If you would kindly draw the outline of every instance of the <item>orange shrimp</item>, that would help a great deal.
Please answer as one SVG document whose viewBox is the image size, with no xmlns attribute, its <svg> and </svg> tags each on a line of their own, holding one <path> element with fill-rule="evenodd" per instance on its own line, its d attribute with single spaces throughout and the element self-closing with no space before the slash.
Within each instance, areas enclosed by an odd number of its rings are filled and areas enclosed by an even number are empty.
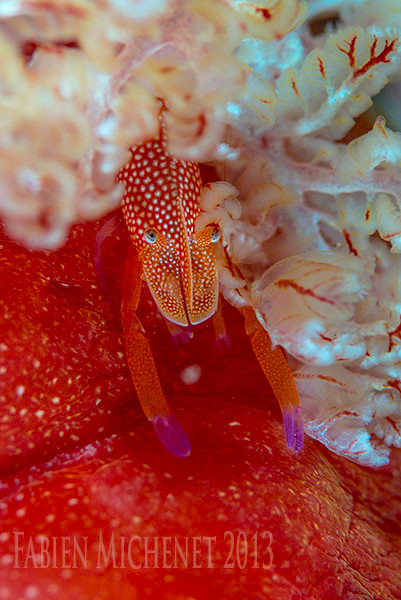
<svg viewBox="0 0 401 600">
<path fill-rule="evenodd" d="M 136 391 L 146 417 L 151 421 L 160 440 L 168 450 L 177 456 L 188 456 L 191 450 L 187 437 L 168 405 L 164 396 L 145 331 L 136 314 L 143 278 L 146 282 L 162 315 L 170 322 L 184 327 L 203 322 L 217 312 L 219 287 L 214 244 L 221 243 L 219 228 L 210 225 L 195 235 L 195 221 L 201 211 L 199 204 L 202 185 L 198 163 L 174 158 L 167 149 L 167 138 L 162 109 L 159 137 L 145 142 L 131 150 L 131 160 L 118 172 L 117 181 L 126 183 L 122 204 L 122 209 L 132 242 L 129 248 L 125 271 L 121 309 L 128 364 Z M 303 445 L 303 428 L 299 398 L 293 377 L 282 349 L 278 347 L 272 350 L 269 335 L 259 322 L 251 308 L 244 308 L 246 330 L 251 339 L 254 352 L 276 396 L 282 410 L 288 446 L 298 452 Z"/>
</svg>

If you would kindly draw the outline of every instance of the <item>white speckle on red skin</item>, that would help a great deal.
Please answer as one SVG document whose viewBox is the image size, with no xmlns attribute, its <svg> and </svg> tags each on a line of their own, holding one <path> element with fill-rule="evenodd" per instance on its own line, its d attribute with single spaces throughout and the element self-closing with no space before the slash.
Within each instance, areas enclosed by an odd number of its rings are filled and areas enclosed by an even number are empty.
<svg viewBox="0 0 401 600">
<path fill-rule="evenodd" d="M 57 584 L 50 584 L 48 588 L 48 592 L 53 595 L 57 594 L 58 593 L 60 588 L 59 587 Z"/>
<path fill-rule="evenodd" d="M 186 385 L 190 385 L 195 383 L 200 379 L 201 373 L 201 369 L 199 365 L 190 365 L 182 371 L 180 376 L 182 380 Z"/>
<path fill-rule="evenodd" d="M 29 585 L 25 590 L 24 594 L 27 599 L 31 599 L 30 600 L 35 598 L 39 595 L 39 591 L 37 587 L 33 585 Z"/>
<path fill-rule="evenodd" d="M 72 573 L 71 569 L 63 569 L 61 572 L 61 577 L 64 579 L 68 580 L 72 579 L 72 577 L 73 573 Z"/>
</svg>

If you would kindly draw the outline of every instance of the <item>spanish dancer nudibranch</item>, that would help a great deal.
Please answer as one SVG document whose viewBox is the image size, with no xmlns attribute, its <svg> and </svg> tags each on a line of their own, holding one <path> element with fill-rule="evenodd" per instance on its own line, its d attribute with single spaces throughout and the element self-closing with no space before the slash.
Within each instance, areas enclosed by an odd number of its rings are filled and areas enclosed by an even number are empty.
<svg viewBox="0 0 401 600">
<path fill-rule="evenodd" d="M 191 451 L 190 443 L 178 421 L 171 411 L 164 396 L 145 331 L 136 314 L 144 278 L 161 313 L 173 327 L 189 327 L 213 317 L 216 331 L 225 331 L 221 315 L 218 310 L 219 270 L 217 255 L 228 256 L 222 249 L 225 243 L 216 224 L 208 224 L 197 233 L 195 227 L 197 218 L 201 215 L 202 193 L 220 195 L 223 183 L 208 184 L 203 191 L 199 167 L 196 162 L 180 160 L 169 153 L 167 145 L 167 134 L 163 120 L 164 106 L 161 110 L 159 136 L 130 149 L 132 158 L 118 173 L 117 181 L 126 183 L 121 207 L 131 240 L 125 270 L 121 311 L 127 358 L 133 382 L 145 415 L 153 424 L 158 437 L 167 449 L 176 456 L 188 456 Z M 304 433 L 299 397 L 294 380 L 283 351 L 280 347 L 272 348 L 270 337 L 256 316 L 254 310 L 243 302 L 242 311 L 255 355 L 281 407 L 288 447 L 297 452 L 302 448 Z M 231 263 L 229 269 L 236 269 Z M 215 251 L 218 244 L 220 252 Z"/>
<path fill-rule="evenodd" d="M 397 0 L 369 0 L 332 2 L 332 15 L 323 0 L 262 0 L 256 3 L 225 0 L 171 0 L 152 3 L 34 0 L 27 2 L 9 2 L 1 15 L 1 91 L 3 118 L 0 211 L 7 233 L 30 249 L 51 250 L 63 247 L 72 224 L 93 220 L 120 206 L 121 190 L 114 177 L 127 160 L 129 146 L 138 149 L 159 135 L 159 109 L 156 98 L 163 98 L 170 109 L 166 116 L 169 157 L 211 164 L 223 182 L 201 191 L 195 224 L 180 228 L 189 241 L 179 247 L 179 261 L 192 259 L 189 248 L 205 226 L 219 225 L 221 240 L 213 243 L 219 292 L 243 312 L 252 311 L 271 338 L 274 347 L 285 349 L 301 400 L 305 433 L 337 454 L 366 466 L 377 467 L 388 464 L 393 449 L 401 447 L 400 289 L 401 213 L 400 175 L 401 137 L 398 115 L 401 50 L 401 11 Z M 186 265 L 175 279 L 176 308 L 186 322 L 204 317 L 183 314 L 191 310 L 194 264 Z M 225 196 L 229 184 L 237 190 L 238 198 Z M 146 242 L 149 253 L 157 250 L 159 242 Z M 163 236 L 170 245 L 168 228 L 155 233 Z"/>
<path fill-rule="evenodd" d="M 0 598 L 159 598 L 313 598 L 391 600 L 401 597 L 400 512 L 401 400 L 401 0 L 66 0 L 9 0 L 0 4 L 0 103 L 1 107 L 0 224 L 0 441 Z M 124 190 L 125 233 L 103 240 L 121 212 Z M 284 415 L 285 437 L 265 378 L 255 361 L 255 354 L 275 393 Z M 194 338 L 185 346 L 173 346 L 163 322 L 174 337 Z M 104 279 L 97 280 L 92 259 L 100 272 L 99 248 L 103 248 Z M 226 326 L 232 348 L 221 351 Z M 136 393 L 163 446 L 144 418 Z M 158 98 L 166 102 L 162 123 Z M 221 297 L 230 304 L 220 316 Z M 214 324 L 217 346 L 209 341 Z"/>
</svg>

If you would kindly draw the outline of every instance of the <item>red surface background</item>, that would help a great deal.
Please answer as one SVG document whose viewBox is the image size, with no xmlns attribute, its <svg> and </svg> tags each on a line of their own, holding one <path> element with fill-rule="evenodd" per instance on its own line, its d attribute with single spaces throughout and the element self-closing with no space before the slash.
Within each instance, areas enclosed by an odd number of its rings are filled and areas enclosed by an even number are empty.
<svg viewBox="0 0 401 600">
<path fill-rule="evenodd" d="M 93 264 L 95 234 L 104 221 L 73 228 L 66 246 L 57 252 L 32 253 L 2 235 L 0 262 L 0 471 L 0 598 L 131 599 L 139 598 L 184 599 L 223 598 L 286 599 L 401 599 L 401 588 L 399 454 L 394 455 L 390 467 L 373 472 L 339 458 L 308 438 L 300 455 L 294 457 L 286 447 L 280 413 L 251 350 L 239 312 L 224 303 L 231 348 L 218 351 L 210 322 L 197 326 L 192 341 L 175 346 L 144 285 L 139 314 L 148 334 L 165 393 L 192 443 L 192 455 L 186 459 L 176 458 L 163 449 L 138 405 L 125 360 L 119 312 L 122 273 L 127 242 L 123 227 L 104 242 L 103 252 L 107 294 L 100 292 Z M 217 536 L 211 552 L 212 568 L 208 568 L 205 541 L 200 541 L 200 569 L 178 563 L 178 568 L 154 567 L 136 569 L 118 564 L 97 567 L 99 530 L 105 539 L 141 536 L 141 552 L 135 544 L 134 561 L 145 561 L 144 538 L 176 537 L 181 543 L 186 536 Z M 87 566 L 62 564 L 60 551 L 52 568 L 36 568 L 27 553 L 29 540 L 37 551 L 40 534 L 56 540 L 60 549 L 61 536 L 75 536 L 82 547 L 87 537 Z M 199 364 L 202 374 L 197 384 L 185 385 L 180 375 L 184 367 Z M 23 533 L 25 554 L 15 554 L 15 530 Z M 231 539 L 239 543 L 238 559 L 229 556 Z"/>
</svg>

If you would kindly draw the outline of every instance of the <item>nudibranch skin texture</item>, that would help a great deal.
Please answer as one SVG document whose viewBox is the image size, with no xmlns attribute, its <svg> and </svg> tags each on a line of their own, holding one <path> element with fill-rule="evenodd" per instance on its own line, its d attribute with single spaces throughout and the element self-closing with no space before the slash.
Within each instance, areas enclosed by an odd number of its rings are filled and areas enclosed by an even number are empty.
<svg viewBox="0 0 401 600">
<path fill-rule="evenodd" d="M 139 252 L 145 279 L 162 315 L 172 322 L 185 326 L 202 322 L 216 312 L 218 296 L 218 280 L 214 250 L 211 236 L 195 235 L 195 221 L 200 213 L 199 199 L 201 194 L 202 184 L 199 167 L 196 162 L 180 160 L 169 153 L 163 124 L 161 123 L 160 136 L 131 149 L 131 161 L 120 170 L 116 181 L 125 182 L 125 190 L 122 202 L 123 213 L 133 244 Z"/>
</svg>

